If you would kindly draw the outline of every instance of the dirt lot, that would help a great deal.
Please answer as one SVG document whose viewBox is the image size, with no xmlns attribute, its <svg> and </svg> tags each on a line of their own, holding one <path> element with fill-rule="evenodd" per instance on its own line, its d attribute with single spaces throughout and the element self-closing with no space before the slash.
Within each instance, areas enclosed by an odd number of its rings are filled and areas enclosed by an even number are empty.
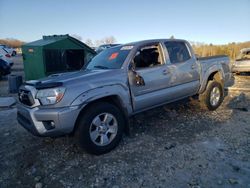
<svg viewBox="0 0 250 188">
<path fill-rule="evenodd" d="M 184 187 L 250 187 L 250 94 L 247 90 L 239 91 L 233 87 L 220 108 L 213 112 L 201 110 L 197 101 L 192 101 L 186 105 L 166 106 L 142 113 L 131 119 L 132 126 L 131 135 L 124 137 L 120 145 L 110 153 L 100 156 L 93 156 L 79 149 L 74 143 L 72 138 L 66 137 L 55 139 L 34 137 L 16 123 L 16 108 L 0 109 L 0 187 L 83 187 L 176 187 L 180 188 Z M 235 86 L 241 88 L 249 83 L 250 76 L 237 76 Z M 1 96 L 8 96 L 6 80 L 0 81 Z"/>
</svg>

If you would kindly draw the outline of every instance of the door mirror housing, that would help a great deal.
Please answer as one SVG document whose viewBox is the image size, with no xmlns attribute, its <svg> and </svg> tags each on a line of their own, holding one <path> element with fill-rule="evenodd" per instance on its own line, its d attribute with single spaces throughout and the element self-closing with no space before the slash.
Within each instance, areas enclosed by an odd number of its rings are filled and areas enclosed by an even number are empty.
<svg viewBox="0 0 250 188">
<path fill-rule="evenodd" d="M 144 86 L 145 84 L 143 77 L 138 74 L 138 72 L 136 72 L 135 66 L 134 62 L 131 62 L 129 65 L 129 70 L 132 72 L 133 76 L 134 84 L 137 86 Z"/>
<path fill-rule="evenodd" d="M 135 78 L 135 82 L 136 86 L 144 86 L 145 84 L 144 79 L 141 77 L 143 76 L 141 76 L 137 73 L 136 72 Z"/>
</svg>

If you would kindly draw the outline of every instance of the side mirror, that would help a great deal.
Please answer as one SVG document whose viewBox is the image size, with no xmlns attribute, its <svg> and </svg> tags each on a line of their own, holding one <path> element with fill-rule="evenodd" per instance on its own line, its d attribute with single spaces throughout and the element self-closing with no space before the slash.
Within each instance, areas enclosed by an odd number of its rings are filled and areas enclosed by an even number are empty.
<svg viewBox="0 0 250 188">
<path fill-rule="evenodd" d="M 135 76 L 135 82 L 136 86 L 144 86 L 145 84 L 144 79 L 137 73 Z"/>
<path fill-rule="evenodd" d="M 129 70 L 133 73 L 134 77 L 133 75 L 134 83 L 136 86 L 144 86 L 145 84 L 143 77 L 138 74 L 138 72 L 136 72 L 135 65 L 132 61 L 129 66 Z"/>
</svg>

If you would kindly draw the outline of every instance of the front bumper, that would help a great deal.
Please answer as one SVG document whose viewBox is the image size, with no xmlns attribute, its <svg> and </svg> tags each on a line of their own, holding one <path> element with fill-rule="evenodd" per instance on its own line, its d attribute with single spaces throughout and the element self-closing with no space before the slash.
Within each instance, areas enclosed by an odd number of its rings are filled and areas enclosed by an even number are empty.
<svg viewBox="0 0 250 188">
<path fill-rule="evenodd" d="M 79 106 L 66 107 L 58 108 L 41 108 L 37 107 L 31 108 L 25 106 L 21 104 L 17 104 L 17 119 L 20 125 L 22 126 L 34 135 L 37 136 L 45 136 L 54 137 L 63 135 L 68 134 L 72 132 L 79 113 L 81 109 L 80 108 Z"/>
</svg>

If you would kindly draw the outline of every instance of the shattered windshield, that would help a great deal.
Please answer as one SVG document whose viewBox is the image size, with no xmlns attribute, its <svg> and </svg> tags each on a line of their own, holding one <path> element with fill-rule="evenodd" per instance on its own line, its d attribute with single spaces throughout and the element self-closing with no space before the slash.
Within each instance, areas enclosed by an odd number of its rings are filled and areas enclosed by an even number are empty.
<svg viewBox="0 0 250 188">
<path fill-rule="evenodd" d="M 125 60 L 129 53 L 132 48 L 133 47 L 129 48 L 125 46 L 119 46 L 111 48 L 110 48 L 103 51 L 94 57 L 89 63 L 86 68 L 89 69 L 120 69 Z"/>
</svg>

